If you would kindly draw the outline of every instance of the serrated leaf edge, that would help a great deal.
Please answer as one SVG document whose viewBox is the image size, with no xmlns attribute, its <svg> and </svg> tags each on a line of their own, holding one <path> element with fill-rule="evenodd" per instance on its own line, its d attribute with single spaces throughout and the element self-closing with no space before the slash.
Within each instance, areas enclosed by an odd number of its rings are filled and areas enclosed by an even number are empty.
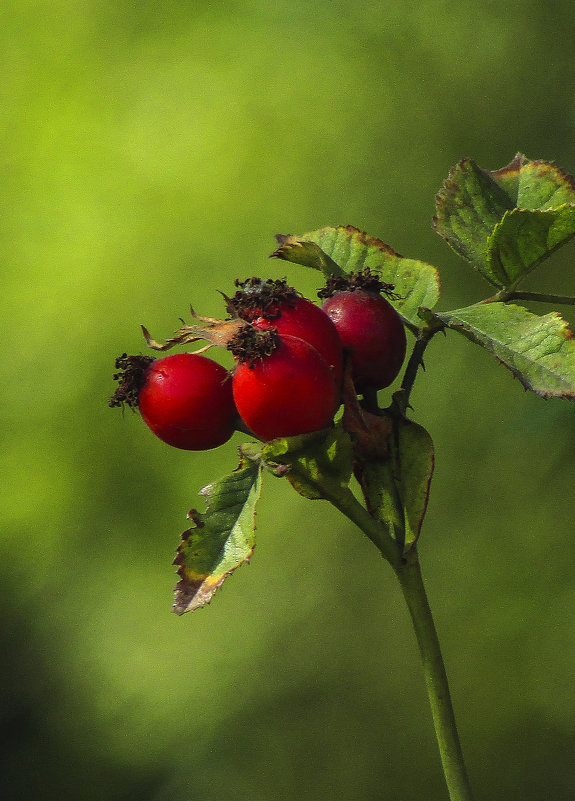
<svg viewBox="0 0 575 801">
<path fill-rule="evenodd" d="M 179 615 L 202 607 L 210 603 L 214 595 L 228 577 L 243 564 L 249 563 L 255 548 L 255 542 L 248 554 L 239 562 L 226 572 L 215 582 L 209 582 L 210 576 L 205 576 L 197 581 L 192 581 L 185 576 L 182 555 L 182 548 L 190 535 L 195 529 L 203 527 L 203 517 L 209 514 L 212 488 L 219 482 L 215 481 L 210 483 L 200 490 L 199 494 L 206 498 L 206 511 L 202 514 L 193 509 L 186 515 L 193 521 L 194 525 L 183 532 L 173 563 L 178 566 L 177 573 L 180 578 L 174 590 L 175 598 L 172 610 Z M 239 524 L 240 519 L 253 493 L 257 490 L 253 513 L 254 520 L 253 524 L 255 533 L 255 507 L 261 489 L 262 469 L 259 465 L 248 493 L 234 524 L 229 531 L 221 551 L 222 559 L 231 540 Z M 241 463 L 237 470 L 241 468 Z"/>
<path fill-rule="evenodd" d="M 505 288 L 511 286 L 517 287 L 520 282 L 532 272 L 543 262 L 559 249 L 570 241 L 575 237 L 575 231 L 570 235 L 545 252 L 536 260 L 519 276 L 512 280 L 505 276 L 506 281 L 503 281 L 500 274 L 497 274 L 493 268 L 493 238 L 501 229 L 508 218 L 520 213 L 524 213 L 531 214 L 536 216 L 554 214 L 567 208 L 575 209 L 575 203 L 564 203 L 554 208 L 548 209 L 531 209 L 519 207 L 506 211 L 501 219 L 494 227 L 487 241 L 485 264 L 486 268 L 490 270 L 493 277 L 492 283 L 500 288 Z"/>
<path fill-rule="evenodd" d="M 575 388 L 570 392 L 544 392 L 534 387 L 518 368 L 500 358 L 488 344 L 482 342 L 475 336 L 469 338 L 493 355 L 496 360 L 511 372 L 514 377 L 518 379 L 525 390 L 529 390 L 544 398 L 563 398 L 569 400 L 575 400 Z M 447 327 L 464 335 L 477 333 L 486 336 L 485 332 L 466 321 L 462 320 L 456 323 L 450 322 L 449 317 L 454 315 L 463 310 L 455 310 L 451 312 L 447 312 L 437 315 Z M 531 316 L 544 320 L 553 318 L 561 322 L 556 334 L 563 336 L 566 341 L 575 339 L 574 335 L 567 323 L 557 311 L 542 316 L 533 314 L 523 307 L 513 304 L 500 304 L 515 308 L 521 309 Z M 535 358 L 530 362 L 540 370 L 549 374 L 557 379 L 557 375 L 543 365 Z M 488 337 L 491 341 L 495 342 L 505 349 L 506 345 L 503 341 Z M 517 354 L 526 359 L 524 352 Z M 558 381 L 564 381 L 560 376 Z M 510 350 L 511 355 L 515 352 Z"/>
</svg>

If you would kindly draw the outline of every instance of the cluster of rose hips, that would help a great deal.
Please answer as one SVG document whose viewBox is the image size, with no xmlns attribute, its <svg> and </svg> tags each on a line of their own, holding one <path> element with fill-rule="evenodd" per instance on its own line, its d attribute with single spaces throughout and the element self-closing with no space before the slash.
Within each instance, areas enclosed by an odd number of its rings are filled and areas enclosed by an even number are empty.
<svg viewBox="0 0 575 801">
<path fill-rule="evenodd" d="M 138 407 L 145 423 L 163 441 L 180 449 L 207 450 L 225 443 L 236 429 L 248 430 L 263 441 L 313 432 L 329 426 L 341 402 L 344 361 L 348 359 L 355 388 L 358 394 L 370 394 L 391 384 L 402 366 L 406 349 L 405 329 L 397 312 L 383 295 L 393 290 L 366 269 L 347 278 L 332 278 L 317 295 L 324 300 L 321 308 L 303 297 L 283 280 L 249 279 L 236 283 L 237 291 L 231 299 L 224 296 L 233 326 L 228 325 L 229 335 L 218 338 L 233 355 L 235 364 L 231 371 L 199 353 L 182 353 L 157 359 L 146 356 L 122 356 L 116 360 L 118 386 L 109 405 Z"/>
</svg>

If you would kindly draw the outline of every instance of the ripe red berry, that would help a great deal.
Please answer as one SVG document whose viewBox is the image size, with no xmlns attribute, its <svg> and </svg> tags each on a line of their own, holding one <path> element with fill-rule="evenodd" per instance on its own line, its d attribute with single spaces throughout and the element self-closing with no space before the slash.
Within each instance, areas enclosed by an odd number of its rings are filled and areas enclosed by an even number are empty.
<svg viewBox="0 0 575 801">
<path fill-rule="evenodd" d="M 300 338 L 312 345 L 324 358 L 333 371 L 333 376 L 336 383 L 340 387 L 343 370 L 343 355 L 342 344 L 336 328 L 329 316 L 319 307 L 304 298 L 298 298 L 293 306 L 285 304 L 279 309 L 278 317 L 272 319 L 261 316 L 255 319 L 253 323 L 256 328 L 264 330 L 274 327 L 281 336 L 287 335 Z"/>
<path fill-rule="evenodd" d="M 381 389 L 391 384 L 398 374 L 405 357 L 406 349 L 406 339 L 405 330 L 400 317 L 391 304 L 380 294 L 362 289 L 337 291 L 324 302 L 322 308 L 332 319 L 338 331 L 343 346 L 349 350 L 355 387 L 359 393 Z"/>
<path fill-rule="evenodd" d="M 161 440 L 175 447 L 188 450 L 205 450 L 217 447 L 227 441 L 233 433 L 236 411 L 233 399 L 231 376 L 224 367 L 208 358 L 194 354 L 182 353 L 155 360 L 145 357 L 122 357 L 115 363 L 125 371 L 115 377 L 121 382 L 109 405 L 120 405 L 125 402 L 132 406 L 139 406 L 144 422 Z"/>
<path fill-rule="evenodd" d="M 309 343 L 321 354 L 332 369 L 337 386 L 341 385 L 343 369 L 343 358 L 342 345 L 336 328 L 327 314 L 318 306 L 301 296 L 283 280 L 264 280 L 253 278 L 243 282 L 236 282 L 241 288 L 229 302 L 229 308 L 260 330 L 276 329 L 281 336 L 287 335 L 297 337 Z"/>
<path fill-rule="evenodd" d="M 339 404 L 339 392 L 334 382 L 332 370 L 319 352 L 303 339 L 287 335 L 278 338 L 277 348 L 269 354 L 252 361 L 239 362 L 233 376 L 233 394 L 238 412 L 249 428 L 264 441 L 307 433 L 328 427 Z"/>
</svg>

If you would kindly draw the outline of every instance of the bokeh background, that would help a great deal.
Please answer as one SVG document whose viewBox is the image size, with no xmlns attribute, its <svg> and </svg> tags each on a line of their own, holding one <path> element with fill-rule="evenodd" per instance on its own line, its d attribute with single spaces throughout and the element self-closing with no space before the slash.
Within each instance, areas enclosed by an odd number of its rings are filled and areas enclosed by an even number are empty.
<svg viewBox="0 0 575 801">
<path fill-rule="evenodd" d="M 218 451 L 196 454 L 172 450 L 153 437 L 136 416 L 107 408 L 115 356 L 146 351 L 138 326 L 144 322 L 156 338 L 168 337 L 192 303 L 204 315 L 223 315 L 220 290 L 230 292 L 235 276 L 286 277 L 307 294 L 317 289 L 318 275 L 268 258 L 275 233 L 300 233 L 329 224 L 353 224 L 441 270 L 443 310 L 479 300 L 489 290 L 430 229 L 435 195 L 450 167 L 467 154 L 488 170 L 505 165 L 518 150 L 575 171 L 574 16 L 569 0 L 372 2 L 360 0 L 181 2 L 174 0 L 7 0 L 0 6 L 0 260 L 2 272 L 0 627 L 0 796 L 7 799 L 137 801 L 441 801 L 446 798 L 415 641 L 394 577 L 370 543 L 325 504 L 305 502 L 280 480 L 267 480 L 258 514 L 258 544 L 252 563 L 232 576 L 207 609 L 179 618 L 171 613 L 175 547 L 200 487 L 236 466 L 239 436 Z M 413 395 L 414 415 L 435 437 L 438 464 L 420 553 L 449 673 L 462 741 L 477 799 L 572 800 L 575 781 L 575 548 L 573 544 L 574 410 L 570 403 L 534 398 L 484 352 L 453 334 L 433 341 Z M 530 281 L 551 291 L 575 294 L 574 247 L 566 247 Z"/>
</svg>

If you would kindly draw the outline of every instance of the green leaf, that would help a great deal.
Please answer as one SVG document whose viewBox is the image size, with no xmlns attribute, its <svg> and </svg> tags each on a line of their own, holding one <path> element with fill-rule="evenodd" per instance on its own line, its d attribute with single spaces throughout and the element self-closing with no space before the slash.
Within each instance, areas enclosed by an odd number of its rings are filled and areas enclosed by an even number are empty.
<svg viewBox="0 0 575 801">
<path fill-rule="evenodd" d="M 368 510 L 372 516 L 385 525 L 390 536 L 402 552 L 404 547 L 406 538 L 406 527 L 403 509 L 403 504 L 398 491 L 398 476 L 394 474 L 396 460 L 390 457 L 383 460 L 373 460 L 363 464 L 356 469 L 356 476 L 360 484 Z"/>
<path fill-rule="evenodd" d="M 176 587 L 174 610 L 179 615 L 207 604 L 226 578 L 239 566 L 250 559 L 255 546 L 255 506 L 260 494 L 261 482 L 261 469 L 259 465 L 248 460 L 241 462 L 236 471 L 207 486 L 199 493 L 206 498 L 206 510 L 204 514 L 192 509 L 189 515 L 194 525 L 184 533 L 174 563 L 178 565 L 179 582 Z"/>
<path fill-rule="evenodd" d="M 514 209 L 505 213 L 502 219 L 494 228 L 487 242 L 485 271 L 492 277 L 492 282 L 501 287 L 513 285 L 530 272 L 552 253 L 575 235 L 575 205 L 564 204 L 558 208 L 541 211 L 535 210 Z"/>
<path fill-rule="evenodd" d="M 284 260 L 321 271 L 327 279 L 329 277 L 341 277 L 345 275 L 344 271 L 314 242 L 310 241 L 305 241 L 294 236 L 277 234 L 276 239 L 281 246 L 271 254 L 271 257 Z"/>
<path fill-rule="evenodd" d="M 433 308 L 439 299 L 439 277 L 436 269 L 427 263 L 402 257 L 386 244 L 352 226 L 328 227 L 289 239 L 302 243 L 314 242 L 328 258 L 336 263 L 344 274 L 359 271 L 366 267 L 378 274 L 383 282 L 394 285 L 398 298 L 388 298 L 406 321 L 414 326 L 419 326 L 420 322 L 417 313 L 419 306 Z M 291 252 L 289 260 L 293 260 Z"/>
<path fill-rule="evenodd" d="M 340 424 L 334 427 L 310 434 L 294 437 L 277 439 L 263 446 L 261 456 L 267 467 L 277 474 L 285 475 L 297 492 L 308 499 L 323 499 L 330 500 L 349 485 L 352 472 L 352 451 L 351 440 Z M 278 471 L 278 466 L 288 467 L 287 471 Z"/>
<path fill-rule="evenodd" d="M 536 210 L 549 210 L 556 209 L 565 204 L 575 204 L 575 180 L 555 164 L 539 160 L 529 161 L 523 157 L 515 157 L 523 159 L 519 167 L 518 183 L 515 204 L 518 208 Z M 497 178 L 500 171 L 492 174 Z"/>
<path fill-rule="evenodd" d="M 510 179 L 503 185 L 469 159 L 465 158 L 451 170 L 436 199 L 436 213 L 434 219 L 434 229 L 443 237 L 456 253 L 468 261 L 490 281 L 494 283 L 493 278 L 484 269 L 488 239 L 495 226 L 501 219 L 505 213 L 515 207 L 515 202 L 505 190 L 510 187 Z"/>
<path fill-rule="evenodd" d="M 422 426 L 404 418 L 393 417 L 387 458 L 372 459 L 359 465 L 356 471 L 370 513 L 387 526 L 389 533 L 404 553 L 410 550 L 417 542 L 427 507 L 430 485 L 434 467 L 434 449 L 431 437 Z"/>
<path fill-rule="evenodd" d="M 517 305 L 494 302 L 478 304 L 437 315 L 445 324 L 488 350 L 518 378 L 525 388 L 531 390 L 544 397 L 561 397 L 569 399 L 575 399 L 575 340 L 565 321 L 555 312 L 540 317 Z"/>
<path fill-rule="evenodd" d="M 400 469 L 399 482 L 399 494 L 402 499 L 405 523 L 405 551 L 409 550 L 418 540 L 427 507 L 431 480 L 434 468 L 434 448 L 432 439 L 426 429 L 412 421 L 403 420 L 399 432 L 399 445 L 398 449 Z"/>
<path fill-rule="evenodd" d="M 490 172 L 481 169 L 470 159 L 464 159 L 452 169 L 437 197 L 434 228 L 458 254 L 467 260 L 494 286 L 503 287 L 517 282 L 575 234 L 575 181 L 553 163 L 541 161 L 530 161 L 519 153 L 510 164 L 496 171 Z"/>
<path fill-rule="evenodd" d="M 513 160 L 507 165 L 495 171 L 487 172 L 487 175 L 491 177 L 504 191 L 511 201 L 514 207 L 518 205 L 519 189 L 522 169 L 526 163 L 530 163 L 522 153 L 517 153 Z M 462 161 L 469 161 L 469 159 L 465 159 Z"/>
</svg>

